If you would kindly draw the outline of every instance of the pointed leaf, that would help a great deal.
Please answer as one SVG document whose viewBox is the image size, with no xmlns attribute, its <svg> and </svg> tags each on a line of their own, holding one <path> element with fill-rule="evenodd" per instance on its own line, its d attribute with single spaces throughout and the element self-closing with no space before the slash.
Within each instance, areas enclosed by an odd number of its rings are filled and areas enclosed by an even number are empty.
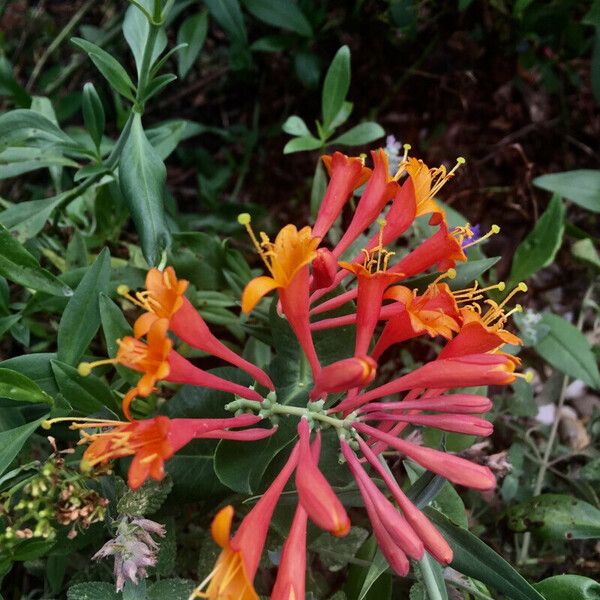
<svg viewBox="0 0 600 600">
<path fill-rule="evenodd" d="M 0 432 L 0 475 L 5 472 L 29 438 L 33 433 L 47 417 L 48 414 L 34 421 L 10 430 Z"/>
<path fill-rule="evenodd" d="M 0 398 L 8 398 L 18 401 L 36 403 L 43 403 L 51 405 L 54 403 L 54 399 L 46 393 L 34 382 L 29 378 L 19 372 L 4 368 L 0 368 Z"/>
<path fill-rule="evenodd" d="M 340 145 L 355 146 L 367 144 L 385 135 L 385 131 L 379 124 L 372 122 L 364 122 L 352 128 L 338 137 L 328 142 L 329 145 Z"/>
<path fill-rule="evenodd" d="M 574 202 L 580 206 L 594 212 L 600 212 L 600 170 L 580 169 L 582 170 L 576 170 L 544 175 L 533 180 L 533 184 L 537 186 Z"/>
<path fill-rule="evenodd" d="M 197 59 L 201 51 L 205 41 L 208 28 L 208 11 L 204 10 L 187 18 L 182 24 L 177 33 L 177 44 L 187 44 L 187 47 L 182 47 L 177 56 L 179 77 L 183 79 L 187 74 Z"/>
<path fill-rule="evenodd" d="M 322 105 L 323 125 L 325 129 L 329 129 L 332 122 L 339 112 L 342 107 L 349 89 L 350 83 L 350 51 L 348 47 L 344 45 L 337 52 L 326 74 L 323 86 L 322 95 Z"/>
</svg>

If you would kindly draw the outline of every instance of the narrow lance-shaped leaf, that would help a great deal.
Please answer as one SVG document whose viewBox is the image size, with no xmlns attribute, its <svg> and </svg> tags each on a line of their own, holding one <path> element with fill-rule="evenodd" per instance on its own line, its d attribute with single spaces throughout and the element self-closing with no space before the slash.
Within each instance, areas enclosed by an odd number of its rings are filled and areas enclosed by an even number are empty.
<svg viewBox="0 0 600 600">
<path fill-rule="evenodd" d="M 260 0 L 245 0 L 245 6 L 255 17 L 269 24 L 297 33 L 302 36 L 311 37 L 313 33 L 312 27 L 296 3 L 289 0 L 284 1 Z"/>
<path fill-rule="evenodd" d="M 188 47 L 182 47 L 177 56 L 178 62 L 178 71 L 181 78 L 185 77 L 197 59 L 205 41 L 208 28 L 208 11 L 204 10 L 187 18 L 182 24 L 177 34 L 177 43 L 181 45 L 186 43 Z"/>
<path fill-rule="evenodd" d="M 107 293 L 110 276 L 110 255 L 106 247 L 89 268 L 66 306 L 60 321 L 57 339 L 58 353 L 59 360 L 74 366 L 80 359 L 99 328 L 100 324 L 99 298 L 101 293 Z"/>
<path fill-rule="evenodd" d="M 543 175 L 533 180 L 533 184 L 537 186 L 574 202 L 580 206 L 594 212 L 600 212 L 600 170 L 585 169 L 566 171 L 566 172 Z"/>
<path fill-rule="evenodd" d="M 105 126 L 105 116 L 104 109 L 93 83 L 89 82 L 84 85 L 82 99 L 82 109 L 85 127 L 95 143 L 96 147 L 100 147 Z"/>
<path fill-rule="evenodd" d="M 72 295 L 72 290 L 48 271 L 40 267 L 37 261 L 11 234 L 4 226 L 0 224 L 0 275 L 14 282 L 37 291 L 42 291 L 57 296 L 68 296 Z"/>
<path fill-rule="evenodd" d="M 21 402 L 42 403 L 52 405 L 54 401 L 53 398 L 43 391 L 36 383 L 26 376 L 16 371 L 4 368 L 0 368 L 0 398 L 7 398 Z"/>
<path fill-rule="evenodd" d="M 0 475 L 5 472 L 26 442 L 33 433 L 46 418 L 49 415 L 45 415 L 37 420 L 7 431 L 0 432 Z"/>
<path fill-rule="evenodd" d="M 162 252 L 170 246 L 170 233 L 167 226 L 164 208 L 164 197 L 166 177 L 165 165 L 147 139 L 143 128 L 140 114 L 135 113 L 130 133 L 122 153 L 119 168 L 119 175 L 121 190 L 127 202 L 139 236 L 145 259 L 151 265 L 156 265 L 160 259 Z"/>
<path fill-rule="evenodd" d="M 327 130 L 342 107 L 349 89 L 350 83 L 350 51 L 348 46 L 342 46 L 336 54 L 328 70 L 324 81 L 322 95 L 322 103 L 323 125 Z"/>
</svg>

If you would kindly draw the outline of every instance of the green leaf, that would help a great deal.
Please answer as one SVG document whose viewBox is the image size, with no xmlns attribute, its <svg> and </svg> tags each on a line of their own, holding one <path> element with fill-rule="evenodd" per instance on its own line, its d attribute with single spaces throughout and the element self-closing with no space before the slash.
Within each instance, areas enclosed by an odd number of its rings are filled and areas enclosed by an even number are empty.
<svg viewBox="0 0 600 600">
<path fill-rule="evenodd" d="M 60 321 L 57 338 L 58 360 L 73 365 L 78 363 L 97 331 L 100 325 L 99 294 L 107 293 L 110 277 L 110 255 L 108 249 L 104 248 L 94 263 L 90 266 L 67 304 Z"/>
<path fill-rule="evenodd" d="M 534 586 L 543 596 L 547 600 L 600 600 L 600 583 L 589 578 L 577 575 L 557 575 L 543 580 Z"/>
<path fill-rule="evenodd" d="M 508 510 L 508 524 L 511 529 L 518 532 L 529 531 L 548 539 L 570 540 L 575 539 L 590 539 L 600 537 L 600 510 L 588 503 L 568 495 L 554 494 L 546 494 L 533 498 Z"/>
<path fill-rule="evenodd" d="M 596 389 L 600 388 L 600 375 L 596 359 L 585 336 L 573 325 L 558 315 L 547 313 L 542 318 L 538 325 L 549 328 L 548 333 L 533 346 L 537 353 L 555 368 L 566 374 L 583 381 Z"/>
<path fill-rule="evenodd" d="M 176 80 L 177 76 L 171 73 L 172 74 L 164 74 L 152 79 L 146 88 L 144 94 L 143 99 L 144 103 L 156 95 L 170 83 Z"/>
<path fill-rule="evenodd" d="M 339 112 L 342 107 L 347 95 L 349 89 L 351 73 L 350 60 L 350 51 L 347 45 L 343 45 L 337 52 L 326 74 L 323 86 L 322 95 L 322 104 L 323 126 L 327 131 L 332 122 Z"/>
<path fill-rule="evenodd" d="M 359 600 L 381 600 L 391 597 L 390 577 L 386 574 L 389 568 L 387 561 L 377 546 L 376 539 L 372 536 L 365 544 L 357 554 L 357 558 L 368 560 L 371 564 L 368 570 L 363 567 L 351 567 L 345 591 L 350 598 L 355 597 Z M 357 588 L 354 578 L 358 578 L 360 584 Z M 357 589 L 357 593 L 353 594 L 349 593 L 351 589 Z"/>
<path fill-rule="evenodd" d="M 26 376 L 33 381 L 44 391 L 50 395 L 54 395 L 59 392 L 52 371 L 50 361 L 56 358 L 56 354 L 52 353 L 33 353 L 14 357 L 10 359 L 0 362 L 0 367 L 16 371 Z"/>
<path fill-rule="evenodd" d="M 234 41 L 241 45 L 247 44 L 247 34 L 241 9 L 238 0 L 205 0 L 205 3 L 212 15 L 219 24 L 230 36 Z"/>
<path fill-rule="evenodd" d="M 31 98 L 27 92 L 15 79 L 12 66 L 5 56 L 3 54 L 0 58 L 0 95 L 12 95 L 13 98 L 16 104 L 22 107 L 26 107 L 30 106 Z M 2 578 L 2 570 L 0 567 L 0 583 Z"/>
<path fill-rule="evenodd" d="M 86 52 L 91 60 L 101 73 L 107 80 L 113 89 L 133 102 L 134 98 L 132 92 L 136 88 L 125 70 L 115 58 L 98 46 L 84 39 L 75 37 L 71 39 L 72 42 Z"/>
<path fill-rule="evenodd" d="M 196 583 L 192 581 L 183 579 L 166 579 L 152 584 L 147 591 L 147 596 L 148 600 L 163 600 L 168 598 L 170 600 L 187 600 L 196 586 Z"/>
<path fill-rule="evenodd" d="M 534 179 L 532 184 L 572 201 L 580 206 L 593 212 L 600 212 L 600 170 L 583 169 L 543 175 Z"/>
<path fill-rule="evenodd" d="M 36 236 L 42 229 L 54 211 L 63 201 L 67 194 L 65 193 L 51 198 L 47 198 L 22 202 L 13 205 L 7 209 L 0 213 L 0 222 L 15 236 L 18 241 L 23 242 Z"/>
<path fill-rule="evenodd" d="M 295 32 L 302 36 L 311 37 L 314 35 L 311 25 L 295 2 L 291 0 L 244 0 L 245 7 L 257 18 L 262 21 L 280 28 Z"/>
<path fill-rule="evenodd" d="M 100 148 L 105 127 L 105 115 L 102 103 L 92 82 L 88 82 L 83 86 L 82 103 L 82 109 L 85 126 L 97 148 Z"/>
<path fill-rule="evenodd" d="M 0 180 L 15 177 L 19 175 L 43 168 L 67 166 L 72 167 L 79 167 L 79 164 L 72 160 L 64 157 L 61 151 L 53 148 L 13 147 L 9 147 L 0 152 Z"/>
<path fill-rule="evenodd" d="M 52 370 L 61 393 L 74 410 L 90 415 L 108 409 L 117 417 L 114 411 L 118 406 L 111 390 L 101 379 L 92 375 L 85 377 L 81 376 L 76 368 L 58 361 L 51 361 Z"/>
<path fill-rule="evenodd" d="M 74 140 L 71 138 L 49 119 L 36 111 L 27 109 L 19 109 L 7 112 L 0 116 L 0 140 L 14 139 L 21 134 L 23 130 L 32 130 L 36 137 L 41 137 L 50 141 L 74 144 Z"/>
<path fill-rule="evenodd" d="M 311 215 L 315 220 L 327 187 L 327 175 L 322 160 L 318 160 L 313 177 L 311 188 Z"/>
<path fill-rule="evenodd" d="M 351 129 L 338 137 L 328 142 L 328 145 L 340 145 L 355 146 L 367 144 L 385 135 L 384 129 L 378 124 L 374 122 L 365 122 L 351 128 Z"/>
<path fill-rule="evenodd" d="M 205 41 L 208 27 L 208 11 L 204 10 L 187 18 L 182 24 L 177 33 L 177 44 L 187 44 L 187 47 L 181 49 L 177 56 L 179 77 L 183 79 L 187 74 L 197 59 L 201 51 Z"/>
<path fill-rule="evenodd" d="M 441 600 L 448 600 L 448 594 L 443 575 L 443 566 L 430 556 L 426 551 L 422 558 L 418 561 L 423 583 L 427 591 L 426 598 L 435 598 Z"/>
<path fill-rule="evenodd" d="M 29 438 L 33 433 L 47 417 L 48 414 L 34 421 L 16 428 L 0 432 L 0 475 L 5 472 Z"/>
<path fill-rule="evenodd" d="M 441 532 L 452 548 L 454 553 L 454 559 L 450 566 L 461 573 L 480 581 L 488 586 L 492 587 L 512 600 L 543 600 L 543 598 L 512 566 L 477 537 L 465 529 L 453 524 L 450 520 L 434 509 L 429 507 L 425 511 L 427 515 Z"/>
<path fill-rule="evenodd" d="M 145 259 L 149 265 L 157 265 L 162 253 L 170 244 L 170 234 L 167 226 L 164 208 L 164 199 L 166 176 L 165 165 L 149 142 L 144 132 L 140 114 L 135 113 L 130 133 L 122 153 L 119 168 L 119 175 L 121 190 L 128 203 L 141 243 Z"/>
<path fill-rule="evenodd" d="M 0 368 L 0 398 L 8 398 L 18 401 L 36 403 L 43 403 L 51 405 L 54 403 L 54 399 L 43 391 L 38 385 L 29 378 L 19 372 L 4 368 Z"/>
<path fill-rule="evenodd" d="M 67 590 L 67 600 L 119 600 L 122 598 L 121 594 L 116 592 L 114 583 L 100 582 L 87 582 L 73 585 Z"/>
<path fill-rule="evenodd" d="M 284 123 L 282 126 L 282 130 L 286 133 L 296 136 L 303 137 L 307 137 L 311 136 L 311 133 L 303 119 L 296 115 L 291 115 Z"/>
<path fill-rule="evenodd" d="M 144 516 L 151 515 L 157 511 L 162 505 L 171 491 L 173 484 L 171 477 L 167 476 L 161 481 L 147 480 L 141 487 L 136 490 L 128 489 L 118 502 L 117 509 L 119 513 L 134 516 Z"/>
<path fill-rule="evenodd" d="M 565 223 L 565 207 L 559 197 L 553 196 L 546 210 L 540 218 L 533 229 L 518 246 L 514 254 L 509 280 L 513 284 L 525 280 L 544 267 L 552 263 L 556 254 L 562 243 Z"/>
<path fill-rule="evenodd" d="M 55 296 L 72 296 L 72 290 L 49 272 L 39 266 L 38 262 L 10 233 L 4 226 L 0 224 L 0 275 L 14 282 L 37 291 L 42 291 Z"/>
<path fill-rule="evenodd" d="M 366 540 L 369 535 L 368 531 L 359 527 L 351 527 L 348 535 L 343 538 L 335 537 L 326 532 L 322 534 L 310 544 L 310 550 L 319 553 L 321 563 L 332 572 L 337 572 L 344 568 L 351 560 Z"/>
<path fill-rule="evenodd" d="M 591 239 L 585 238 L 573 243 L 571 250 L 574 257 L 596 268 L 596 269 L 600 268 L 600 256 Z"/>
<path fill-rule="evenodd" d="M 323 142 L 315 138 L 311 135 L 300 137 L 294 138 L 287 142 L 283 150 L 283 154 L 288 154 L 302 151 L 313 150 L 323 147 Z"/>
<path fill-rule="evenodd" d="M 147 18 L 141 10 L 134 5 L 130 5 L 126 12 L 123 24 L 123 34 L 133 54 L 136 65 L 138 76 L 139 77 L 142 64 L 144 51 L 150 31 L 150 26 Z M 154 64 L 167 45 L 167 38 L 163 27 L 159 31 L 154 45 L 149 67 Z M 139 3 L 146 8 L 149 13 L 153 15 L 153 0 L 138 0 Z"/>
<path fill-rule="evenodd" d="M 21 314 L 15 314 L 4 317 L 0 317 L 0 337 L 1 337 L 16 324 L 21 320 L 22 316 Z"/>
</svg>

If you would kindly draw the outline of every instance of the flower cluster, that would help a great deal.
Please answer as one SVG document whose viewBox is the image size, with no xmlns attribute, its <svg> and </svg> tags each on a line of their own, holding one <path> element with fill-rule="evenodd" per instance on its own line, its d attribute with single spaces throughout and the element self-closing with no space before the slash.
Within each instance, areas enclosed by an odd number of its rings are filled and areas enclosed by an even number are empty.
<svg viewBox="0 0 600 600">
<path fill-rule="evenodd" d="M 335 536 L 346 536 L 351 524 L 345 509 L 319 468 L 321 429 L 334 427 L 338 433 L 340 454 L 356 482 L 382 553 L 397 574 L 407 574 L 410 559 L 420 559 L 426 550 L 442 564 L 452 562 L 452 549 L 428 519 L 411 501 L 381 459 L 382 452 L 391 449 L 456 484 L 480 490 L 493 489 L 496 480 L 490 469 L 452 454 L 417 444 L 400 436 L 409 427 L 429 426 L 440 430 L 487 437 L 493 431 L 490 423 L 479 416 L 492 407 L 488 397 L 451 391 L 455 388 L 507 384 L 524 375 L 515 372 L 519 359 L 501 349 L 506 344 L 518 345 L 520 340 L 504 328 L 509 316 L 522 308 L 506 309 L 514 294 L 527 288 L 521 283 L 499 302 L 487 297 L 487 292 L 503 293 L 504 284 L 455 290 L 451 285 L 457 263 L 467 261 L 467 249 L 498 232 L 496 225 L 483 235 L 469 225 L 450 227 L 435 197 L 464 161 L 460 157 L 453 169 L 431 168 L 409 155 L 406 145 L 393 175 L 384 149 L 372 152 L 373 168 L 366 168 L 364 158 L 346 156 L 338 152 L 323 158 L 330 180 L 313 226 L 284 225 L 273 241 L 263 232 L 255 234 L 248 213 L 238 216 L 269 273 L 250 280 L 241 297 L 242 311 L 249 315 L 267 294 L 277 291 L 279 313 L 287 319 L 310 367 L 313 382 L 305 408 L 277 402 L 277 390 L 266 373 L 234 353 L 216 338 L 185 295 L 187 284 L 170 268 L 148 271 L 145 291 L 133 293 L 121 286 L 118 292 L 145 312 L 135 322 L 133 336 L 120 340 L 116 357 L 79 365 L 83 376 L 98 364 L 117 363 L 141 373 L 138 384 L 123 397 L 123 410 L 128 422 L 85 421 L 72 426 L 83 431 L 83 441 L 89 444 L 82 462 L 86 468 L 129 455 L 134 457 L 129 470 L 129 486 L 136 488 L 147 478 L 162 479 L 165 461 L 195 437 L 254 441 L 271 435 L 277 428 L 254 427 L 263 419 L 296 418 L 298 439 L 280 473 L 231 535 L 234 510 L 229 505 L 216 514 L 211 535 L 222 550 L 214 568 L 191 597 L 257 599 L 253 584 L 275 505 L 292 476 L 299 503 L 284 547 L 271 599 L 305 598 L 306 529 L 308 520 Z M 222 419 L 171 419 L 161 416 L 136 421 L 131 415 L 132 400 L 152 394 L 160 380 L 220 389 L 236 396 L 225 408 L 238 416 Z M 400 343 L 419 336 L 438 338 L 445 343 L 437 358 L 405 374 L 375 385 L 380 358 Z M 169 332 L 187 344 L 241 368 L 257 382 L 251 389 L 202 371 L 174 350 Z M 352 355 L 331 364 L 322 364 L 314 344 L 315 331 L 353 325 L 356 337 Z M 410 251 L 400 252 L 398 241 L 419 216 L 427 215 L 434 233 Z M 327 246 L 326 237 L 356 189 L 365 186 L 347 228 L 336 245 Z M 424 289 L 411 288 L 409 279 L 431 271 L 438 273 Z M 368 238 L 361 252 L 353 250 L 360 235 Z M 342 316 L 327 314 L 343 306 L 354 308 Z M 371 474 L 383 479 L 387 494 L 372 481 Z"/>
</svg>

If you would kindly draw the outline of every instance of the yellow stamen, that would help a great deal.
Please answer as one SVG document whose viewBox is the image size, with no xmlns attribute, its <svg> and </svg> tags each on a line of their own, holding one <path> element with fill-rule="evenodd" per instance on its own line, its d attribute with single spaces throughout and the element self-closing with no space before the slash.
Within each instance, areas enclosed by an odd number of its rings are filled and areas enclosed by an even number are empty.
<svg viewBox="0 0 600 600">
<path fill-rule="evenodd" d="M 504 321 L 506 316 L 503 309 L 506 304 L 518 293 L 527 291 L 528 287 L 524 282 L 520 282 L 502 301 L 499 305 L 492 300 L 487 300 L 486 302 L 491 307 L 482 319 L 485 325 L 489 325 L 497 319 Z M 515 311 L 511 311 L 511 313 Z"/>
<path fill-rule="evenodd" d="M 383 272 L 387 271 L 389 259 L 396 254 L 386 250 L 383 245 L 383 233 L 386 223 L 385 219 L 381 218 L 377 222 L 380 226 L 377 246 L 370 250 L 364 248 L 360 251 L 364 256 L 363 263 L 363 267 L 372 274 Z"/>
<path fill-rule="evenodd" d="M 491 228 L 487 233 L 476 240 L 472 242 L 462 245 L 463 250 L 478 244 L 482 242 L 487 239 L 493 235 L 500 233 L 500 227 L 494 224 Z"/>
<path fill-rule="evenodd" d="M 257 252 L 262 259 L 272 276 L 273 272 L 270 257 L 273 256 L 273 246 L 268 237 L 264 232 L 260 232 L 260 243 L 254 232 L 251 225 L 251 216 L 247 213 L 241 213 L 238 217 L 238 223 L 244 226 Z"/>
<path fill-rule="evenodd" d="M 462 157 L 457 157 L 455 166 L 448 172 L 446 172 L 446 167 L 442 165 L 436 169 L 431 170 L 432 181 L 433 183 L 428 197 L 433 198 L 441 189 L 454 175 L 458 168 L 467 161 Z"/>
<path fill-rule="evenodd" d="M 406 167 L 408 156 L 409 150 L 411 149 L 411 145 L 407 143 L 403 145 L 404 153 L 402 158 L 399 163 L 398 169 L 396 173 L 392 179 L 398 181 L 402 175 L 406 171 Z"/>
<path fill-rule="evenodd" d="M 117 287 L 117 293 L 124 298 L 136 306 L 149 312 L 154 312 L 154 308 L 160 307 L 160 303 L 153 297 L 149 291 L 136 292 L 135 295 L 131 294 L 128 286 L 122 284 Z M 163 277 L 166 286 L 170 288 L 167 275 L 163 273 Z"/>
<path fill-rule="evenodd" d="M 41 427 L 44 429 L 49 430 L 55 423 L 68 421 L 72 423 L 71 429 L 75 429 L 87 427 L 115 426 L 126 424 L 122 421 L 100 420 L 96 418 L 86 418 L 60 417 L 56 418 L 48 419 L 42 422 Z"/>
<path fill-rule="evenodd" d="M 451 280 L 455 278 L 457 274 L 456 270 L 453 268 L 449 268 L 446 272 L 442 273 L 436 277 L 436 278 L 433 282 L 428 285 L 431 287 L 436 286 L 439 282 L 446 278 Z"/>
<path fill-rule="evenodd" d="M 85 377 L 90 375 L 93 369 L 98 366 L 109 364 L 115 364 L 118 362 L 116 358 L 109 358 L 91 362 L 81 362 L 78 366 L 78 372 L 81 376 Z"/>
<path fill-rule="evenodd" d="M 529 383 L 531 383 L 533 379 L 533 372 L 529 371 L 525 373 L 512 373 L 515 377 L 523 379 Z"/>
</svg>

